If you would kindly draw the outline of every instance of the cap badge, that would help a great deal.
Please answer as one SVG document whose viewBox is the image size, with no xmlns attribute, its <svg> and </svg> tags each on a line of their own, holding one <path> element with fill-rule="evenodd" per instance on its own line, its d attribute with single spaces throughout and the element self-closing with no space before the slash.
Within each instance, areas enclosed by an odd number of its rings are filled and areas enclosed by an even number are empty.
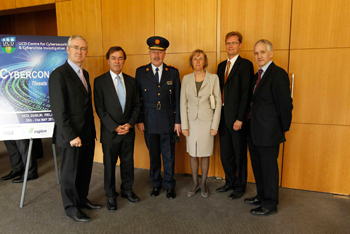
<svg viewBox="0 0 350 234">
<path fill-rule="evenodd" d="M 155 42 L 156 45 L 159 45 L 160 44 L 160 40 L 158 39 L 156 39 Z"/>
</svg>

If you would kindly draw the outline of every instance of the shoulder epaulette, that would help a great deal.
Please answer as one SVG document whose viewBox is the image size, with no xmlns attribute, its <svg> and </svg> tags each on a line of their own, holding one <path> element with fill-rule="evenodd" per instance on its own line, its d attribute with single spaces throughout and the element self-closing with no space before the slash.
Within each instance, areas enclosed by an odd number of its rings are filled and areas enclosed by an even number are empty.
<svg viewBox="0 0 350 234">
<path fill-rule="evenodd" d="M 179 69 L 176 67 L 171 65 L 166 65 L 169 67 L 173 67 L 171 68 Z"/>
<path fill-rule="evenodd" d="M 143 66 L 147 66 L 149 64 L 144 64 L 146 65 L 142 65 L 137 68 L 137 69 L 143 67 Z"/>
</svg>

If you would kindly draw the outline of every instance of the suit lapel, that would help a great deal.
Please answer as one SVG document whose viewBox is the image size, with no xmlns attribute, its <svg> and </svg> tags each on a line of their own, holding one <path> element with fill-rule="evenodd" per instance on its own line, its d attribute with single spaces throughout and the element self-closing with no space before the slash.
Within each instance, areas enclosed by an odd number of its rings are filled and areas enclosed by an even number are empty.
<svg viewBox="0 0 350 234">
<path fill-rule="evenodd" d="M 71 66 L 66 61 L 67 70 L 69 74 L 69 78 L 74 82 L 85 95 L 88 96 L 88 93 L 84 86 L 82 82 Z M 91 88 L 89 86 L 89 84 L 88 86 L 89 88 L 90 90 Z M 88 85 L 88 81 L 87 83 Z"/>
<path fill-rule="evenodd" d="M 270 74 L 275 66 L 276 65 L 272 62 L 269 66 L 268 68 L 263 75 L 263 77 L 259 83 L 259 84 L 256 88 L 256 90 L 254 94 L 253 95 L 254 98 L 258 92 L 259 91 L 261 86 L 265 83 L 266 83 L 266 80 L 268 80 Z M 258 76 L 256 73 L 255 77 L 255 81 L 254 84 L 256 84 L 256 81 Z"/>
<path fill-rule="evenodd" d="M 237 71 L 238 70 L 241 59 L 241 58 L 242 57 L 238 56 L 236 61 L 235 61 L 234 65 L 231 70 L 228 77 L 226 82 L 225 85 L 231 78 L 232 80 L 232 78 Z M 227 63 L 226 64 L 227 66 Z"/>
<path fill-rule="evenodd" d="M 163 65 L 163 69 L 161 78 L 160 85 L 163 85 L 167 80 L 168 82 L 169 76 L 169 71 L 168 67 L 164 62 Z"/>
<path fill-rule="evenodd" d="M 146 77 L 152 82 L 157 84 L 157 82 L 153 73 L 153 72 L 152 68 L 151 63 L 147 65 L 146 70 Z"/>
<path fill-rule="evenodd" d="M 207 85 L 209 84 L 209 78 L 208 73 L 206 70 L 206 74 L 200 89 L 199 92 Z"/>
<path fill-rule="evenodd" d="M 196 83 L 194 73 L 192 73 L 191 72 L 190 77 L 188 82 L 193 91 L 195 95 L 196 96 L 197 96 Z"/>
<path fill-rule="evenodd" d="M 106 87 L 108 87 L 109 92 L 113 95 L 108 95 L 108 97 L 115 97 L 112 99 L 115 99 L 115 104 L 116 102 L 117 108 L 119 108 L 122 112 L 122 107 L 121 107 L 117 91 L 116 90 L 114 83 L 111 75 L 109 70 L 106 74 L 105 72 L 105 79 L 104 79 Z M 124 81 L 125 83 L 125 80 Z"/>
<path fill-rule="evenodd" d="M 125 108 L 129 105 L 128 103 L 133 101 L 131 97 L 132 91 L 132 87 L 130 81 L 129 83 L 129 79 L 128 75 L 127 75 L 123 73 L 124 83 L 125 83 L 126 95 L 126 101 L 124 113 L 125 113 L 125 112 L 127 108 Z"/>
</svg>

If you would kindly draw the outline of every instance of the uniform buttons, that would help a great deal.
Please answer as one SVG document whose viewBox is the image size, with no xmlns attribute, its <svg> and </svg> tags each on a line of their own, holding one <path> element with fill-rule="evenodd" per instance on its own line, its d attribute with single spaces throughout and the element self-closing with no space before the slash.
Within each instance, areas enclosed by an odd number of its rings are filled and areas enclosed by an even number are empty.
<svg viewBox="0 0 350 234">
<path fill-rule="evenodd" d="M 160 96 L 160 93 L 158 93 L 158 96 Z"/>
<path fill-rule="evenodd" d="M 158 88 L 160 88 L 160 85 L 158 85 Z"/>
</svg>

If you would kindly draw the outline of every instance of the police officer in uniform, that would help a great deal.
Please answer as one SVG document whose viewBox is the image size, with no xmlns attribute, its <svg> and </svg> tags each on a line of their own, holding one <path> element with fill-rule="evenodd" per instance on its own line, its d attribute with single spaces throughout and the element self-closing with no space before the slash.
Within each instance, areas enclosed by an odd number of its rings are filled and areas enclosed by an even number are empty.
<svg viewBox="0 0 350 234">
<path fill-rule="evenodd" d="M 149 51 L 151 62 L 147 65 L 142 66 L 137 69 L 135 78 L 137 82 L 142 104 L 141 112 L 137 126 L 140 131 L 144 133 L 145 141 L 149 151 L 150 159 L 150 175 L 152 182 L 152 187 L 151 196 L 158 196 L 162 185 L 167 189 L 167 198 L 172 199 L 176 197 L 175 186 L 176 182 L 174 178 L 175 152 L 175 141 L 172 139 L 175 131 L 178 137 L 181 133 L 180 114 L 180 83 L 179 72 L 176 68 L 166 65 L 163 61 L 166 54 L 165 50 L 169 45 L 169 41 L 162 37 L 157 36 L 148 38 L 147 43 L 149 47 Z M 162 155 L 164 171 L 164 180 L 161 175 L 161 160 L 160 155 Z"/>
</svg>

